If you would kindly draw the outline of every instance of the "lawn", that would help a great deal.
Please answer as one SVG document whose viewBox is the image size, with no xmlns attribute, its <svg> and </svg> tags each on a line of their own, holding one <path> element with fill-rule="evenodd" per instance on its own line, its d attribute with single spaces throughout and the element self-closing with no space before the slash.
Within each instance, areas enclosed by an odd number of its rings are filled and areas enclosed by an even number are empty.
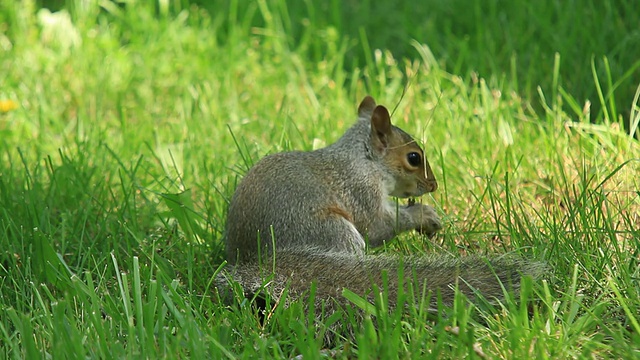
<svg viewBox="0 0 640 360">
<path fill-rule="evenodd" d="M 277 0 L 196 2 L 178 1 L 53 1 L 48 11 L 33 1 L 6 0 L 0 3 L 0 355 L 6 358 L 293 358 L 301 354 L 304 358 L 640 358 L 640 79 L 640 15 L 631 1 L 611 1 L 598 7 L 586 1 L 562 2 L 547 0 L 520 6 L 503 1 L 398 2 L 397 6 L 351 1 L 314 2 Z M 547 263 L 550 269 L 543 279 L 525 282 L 521 295 L 492 308 L 476 307 L 462 300 L 434 317 L 419 309 L 383 311 L 357 325 L 354 337 L 342 337 L 328 349 L 319 334 L 331 328 L 331 320 L 315 323 L 300 300 L 289 307 L 273 306 L 264 322 L 248 300 L 229 306 L 218 303 L 211 282 L 224 264 L 222 237 L 227 205 L 236 185 L 251 164 L 267 154 L 287 150 L 312 150 L 335 141 L 355 120 L 358 102 L 368 93 L 393 110 L 392 121 L 421 141 L 439 183 L 439 190 L 423 200 L 437 208 L 445 227 L 434 240 L 407 233 L 374 253 L 502 256 L 509 254 Z M 344 323 L 354 322 L 352 310 L 339 315 Z"/>
</svg>

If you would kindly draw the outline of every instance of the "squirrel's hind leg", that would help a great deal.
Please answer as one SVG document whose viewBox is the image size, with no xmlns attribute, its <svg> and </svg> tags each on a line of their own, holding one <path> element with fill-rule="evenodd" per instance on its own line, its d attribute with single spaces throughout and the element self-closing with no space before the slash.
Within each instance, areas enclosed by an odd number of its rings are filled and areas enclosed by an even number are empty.
<svg viewBox="0 0 640 360">
<path fill-rule="evenodd" d="M 363 236 L 357 229 L 354 224 L 345 218 L 341 217 L 334 217 L 325 220 L 321 230 L 315 234 L 314 238 L 315 246 L 308 247 L 308 243 L 302 250 L 311 250 L 316 247 L 320 250 L 325 250 L 344 254 L 359 255 L 364 255 L 366 246 L 365 240 Z"/>
</svg>

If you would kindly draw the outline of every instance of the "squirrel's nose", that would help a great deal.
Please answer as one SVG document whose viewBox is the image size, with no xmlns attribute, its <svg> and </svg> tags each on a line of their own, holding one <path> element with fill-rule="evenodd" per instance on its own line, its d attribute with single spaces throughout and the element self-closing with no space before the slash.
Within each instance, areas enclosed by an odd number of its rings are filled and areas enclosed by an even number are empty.
<svg viewBox="0 0 640 360">
<path fill-rule="evenodd" d="M 437 182 L 434 178 L 434 180 L 427 180 L 427 184 L 426 189 L 427 192 L 434 192 L 437 190 L 438 186 Z"/>
</svg>

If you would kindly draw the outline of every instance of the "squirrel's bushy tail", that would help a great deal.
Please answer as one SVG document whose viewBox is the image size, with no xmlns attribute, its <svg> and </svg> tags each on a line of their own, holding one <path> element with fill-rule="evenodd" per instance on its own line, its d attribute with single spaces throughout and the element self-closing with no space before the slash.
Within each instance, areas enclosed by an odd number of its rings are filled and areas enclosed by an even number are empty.
<svg viewBox="0 0 640 360">
<path fill-rule="evenodd" d="M 372 256 L 363 256 L 303 251 L 279 251 L 276 257 L 263 260 L 262 264 L 256 263 L 243 263 L 231 266 L 217 280 L 219 290 L 228 287 L 229 277 L 241 284 L 246 297 L 267 292 L 273 298 L 278 299 L 286 288 L 289 300 L 304 297 L 310 288 L 312 280 L 316 282 L 315 301 L 333 300 L 343 304 L 347 302 L 342 293 L 345 288 L 363 297 L 371 298 L 375 287 L 383 290 L 385 282 L 389 301 L 396 301 L 400 283 L 402 283 L 405 291 L 412 286 L 417 296 L 421 295 L 425 289 L 430 294 L 431 309 L 436 311 L 438 296 L 445 305 L 453 304 L 456 288 L 473 301 L 480 295 L 490 302 L 504 298 L 505 290 L 517 293 L 520 288 L 521 276 L 540 277 L 546 267 L 541 263 L 522 260 L 507 256 L 489 259 L 478 257 L 457 258 L 451 257 L 397 257 L 384 255 Z M 386 271 L 386 283 L 383 279 Z"/>
</svg>

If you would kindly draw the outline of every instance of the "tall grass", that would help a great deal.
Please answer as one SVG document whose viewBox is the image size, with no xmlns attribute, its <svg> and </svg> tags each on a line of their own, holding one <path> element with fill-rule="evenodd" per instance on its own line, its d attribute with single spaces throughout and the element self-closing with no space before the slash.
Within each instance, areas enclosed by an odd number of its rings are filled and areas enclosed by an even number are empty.
<svg viewBox="0 0 640 360">
<path fill-rule="evenodd" d="M 640 147 L 620 118 L 637 125 L 636 109 L 619 90 L 637 87 L 636 64 L 606 47 L 634 43 L 633 29 L 617 43 L 608 37 L 623 28 L 616 15 L 628 8 L 625 2 L 604 8 L 602 26 L 593 39 L 607 58 L 574 52 L 581 33 L 567 30 L 566 37 L 555 25 L 567 27 L 575 15 L 560 4 L 527 18 L 531 9 L 513 9 L 497 2 L 468 11 L 460 2 L 411 10 L 404 2 L 394 9 L 350 2 L 222 2 L 207 8 L 180 2 L 67 2 L 63 11 L 50 13 L 30 1 L 0 3 L 0 69 L 0 100 L 4 104 L 0 120 L 0 339 L 3 357 L 210 357 L 214 358 L 269 357 L 427 357 L 633 357 L 638 355 L 640 299 L 639 272 Z M 552 270 L 544 282 L 525 283 L 521 297 L 492 310 L 470 306 L 462 299 L 435 320 L 416 309 L 366 319 L 351 338 L 339 338 L 333 349 L 325 349 L 321 337 L 338 318 L 315 324 L 302 302 L 273 308 L 263 323 L 248 299 L 226 308 L 213 297 L 212 280 L 223 260 L 221 238 L 228 199 L 247 168 L 265 154 L 290 149 L 310 150 L 336 140 L 354 119 L 357 102 L 368 92 L 394 110 L 393 121 L 422 140 L 441 187 L 429 201 L 441 211 L 447 227 L 433 242 L 412 234 L 402 237 L 380 251 L 406 253 L 513 253 L 547 262 Z M 571 69 L 594 90 L 591 102 L 600 106 L 602 114 L 593 118 L 582 91 L 572 87 Z M 442 26 L 452 13 L 469 18 L 466 29 Z M 516 29 L 528 34 L 530 21 L 539 23 L 529 37 L 515 37 Z M 353 308 L 335 316 L 355 324 Z M 511 34 L 516 45 L 501 47 L 503 36 Z M 519 58 L 553 58 L 521 64 Z M 540 99 L 540 109 L 533 111 L 532 98 Z M 588 14 L 594 7 L 582 3 L 581 10 Z M 429 9 L 424 24 L 415 19 Z M 437 33 L 440 41 L 419 35 Z"/>
<path fill-rule="evenodd" d="M 412 39 L 428 45 L 437 56 L 439 64 L 448 71 L 468 79 L 476 74 L 490 81 L 491 86 L 518 92 L 539 111 L 544 104 L 539 101 L 538 88 L 549 94 L 561 89 L 572 95 L 581 106 L 590 101 L 593 107 L 590 117 L 593 121 L 602 121 L 609 111 L 623 116 L 610 120 L 628 123 L 629 106 L 640 78 L 640 63 L 636 52 L 627 50 L 640 47 L 640 30 L 636 27 L 640 19 L 634 2 L 627 0 L 612 1 L 602 4 L 589 1 L 565 1 L 545 0 L 530 4 L 499 0 L 469 2 L 462 0 L 446 1 L 424 1 L 417 5 L 411 1 L 378 2 L 372 1 L 327 1 L 321 3 L 283 0 L 271 2 L 273 10 L 281 14 L 278 25 L 282 38 L 288 46 L 302 52 L 307 59 L 316 62 L 326 59 L 327 53 L 341 48 L 345 55 L 339 59 L 347 72 L 366 66 L 371 67 L 371 49 L 387 49 L 400 58 L 415 58 L 417 54 L 411 43 Z M 226 13 L 230 8 L 234 14 L 244 14 L 243 23 L 262 28 L 268 21 L 255 2 L 232 1 L 198 2 L 213 13 Z M 594 82 L 594 71 L 599 78 L 606 103 L 598 101 L 598 88 Z M 557 66 L 561 77 L 556 79 L 551 76 Z M 558 103 L 564 109 L 568 104 Z"/>
</svg>

